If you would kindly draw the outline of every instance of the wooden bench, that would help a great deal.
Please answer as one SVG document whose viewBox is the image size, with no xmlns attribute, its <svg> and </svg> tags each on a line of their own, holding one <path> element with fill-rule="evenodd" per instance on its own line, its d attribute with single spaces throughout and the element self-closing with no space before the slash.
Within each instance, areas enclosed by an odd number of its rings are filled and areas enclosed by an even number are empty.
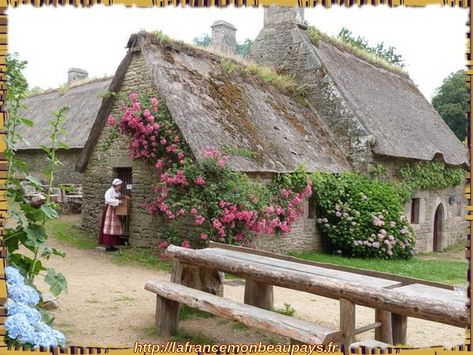
<svg viewBox="0 0 473 355">
<path fill-rule="evenodd" d="M 145 284 L 145 289 L 157 295 L 156 322 L 158 334 L 162 336 L 169 336 L 173 331 L 177 330 L 179 317 L 179 304 L 185 304 L 190 307 L 216 315 L 233 321 L 237 321 L 247 326 L 290 338 L 291 340 L 307 344 L 327 344 L 331 342 L 338 343 L 342 338 L 342 332 L 334 331 L 313 323 L 277 313 L 249 305 L 236 302 L 208 293 L 170 282 L 162 281 L 150 281 Z"/>
</svg>

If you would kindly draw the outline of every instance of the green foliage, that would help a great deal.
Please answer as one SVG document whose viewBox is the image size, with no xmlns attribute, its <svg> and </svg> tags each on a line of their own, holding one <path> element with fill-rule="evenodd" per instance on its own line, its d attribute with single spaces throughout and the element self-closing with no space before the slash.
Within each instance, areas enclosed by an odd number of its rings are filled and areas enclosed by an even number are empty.
<svg viewBox="0 0 473 355">
<path fill-rule="evenodd" d="M 237 43 L 236 48 L 236 54 L 242 57 L 242 58 L 246 58 L 248 56 L 250 48 L 253 43 L 254 42 L 250 39 L 245 39 L 243 43 Z M 205 34 L 199 37 L 195 37 L 193 40 L 193 44 L 197 46 L 203 47 L 205 48 L 211 46 L 212 42 L 212 38 L 209 34 Z"/>
<path fill-rule="evenodd" d="M 424 162 L 409 163 L 399 169 L 398 174 L 402 179 L 405 186 L 413 192 L 420 189 L 430 190 L 431 189 L 441 189 L 458 186 L 465 181 L 465 170 L 460 167 L 452 167 L 438 161 L 426 161 Z"/>
<path fill-rule="evenodd" d="M 360 36 L 356 37 L 347 28 L 343 27 L 338 35 L 341 40 L 353 46 L 366 51 L 375 55 L 383 59 L 387 62 L 398 66 L 403 69 L 405 65 L 403 62 L 402 55 L 396 53 L 396 48 L 391 46 L 386 48 L 384 42 L 379 43 L 374 46 L 370 46 L 366 40 L 366 39 Z"/>
<path fill-rule="evenodd" d="M 7 188 L 6 195 L 8 203 L 8 217 L 17 223 L 14 227 L 6 228 L 4 243 L 8 251 L 7 258 L 9 264 L 16 266 L 27 279 L 28 283 L 34 287 L 34 279 L 39 275 L 45 276 L 45 281 L 50 287 L 51 292 L 57 295 L 62 291 L 67 289 L 67 283 L 63 275 L 57 272 L 52 268 L 48 268 L 41 262 L 47 260 L 53 255 L 64 257 L 64 253 L 58 249 L 49 247 L 46 243 L 48 236 L 45 227 L 47 221 L 58 217 L 58 206 L 50 201 L 50 197 L 55 168 L 60 164 L 55 155 L 56 149 L 67 149 L 66 145 L 59 141 L 58 136 L 61 132 L 61 128 L 67 108 L 60 108 L 51 121 L 51 147 L 43 147 L 49 164 L 46 172 L 48 184 L 45 190 L 38 180 L 29 174 L 28 167 L 17 159 L 15 155 L 17 142 L 23 140 L 17 130 L 23 125 L 32 126 L 32 122 L 21 115 L 20 111 L 26 107 L 22 102 L 28 95 L 28 85 L 22 71 L 26 68 L 26 62 L 19 60 L 17 55 L 8 55 L 6 60 L 7 66 L 7 97 L 8 119 L 6 123 L 6 127 L 8 134 L 6 155 L 8 159 L 9 165 L 7 176 Z M 32 187 L 44 195 L 44 204 L 40 207 L 34 207 L 24 197 L 24 191 L 25 185 Z M 41 273 L 47 271 L 46 275 Z"/>
<path fill-rule="evenodd" d="M 131 264 L 143 266 L 152 270 L 170 272 L 172 269 L 172 262 L 160 259 L 155 249 L 145 248 L 130 248 L 126 249 L 121 249 L 114 253 L 113 254 L 113 262 L 119 265 L 129 265 Z"/>
<path fill-rule="evenodd" d="M 222 152 L 229 155 L 230 156 L 239 156 L 249 158 L 254 158 L 256 155 L 257 154 L 253 151 L 247 150 L 242 148 L 238 148 L 234 147 L 225 146 L 222 148 Z"/>
<path fill-rule="evenodd" d="M 407 74 L 404 70 L 401 65 L 391 63 L 384 58 L 376 54 L 376 47 L 374 47 L 372 51 L 369 51 L 348 41 L 348 42 L 339 37 L 333 37 L 321 32 L 313 26 L 309 26 L 307 30 L 307 34 L 312 43 L 317 47 L 319 46 L 321 40 L 331 44 L 340 49 L 350 53 L 364 60 L 373 65 L 403 76 L 407 76 Z M 391 51 L 388 49 L 386 54 L 389 58 L 391 52 L 394 56 L 394 49 Z M 385 51 L 384 44 L 377 50 L 382 52 Z"/>
<path fill-rule="evenodd" d="M 237 43 L 236 52 L 236 54 L 244 58 L 247 58 L 249 53 L 250 48 L 254 41 L 253 41 L 249 39 L 244 39 L 246 40 L 242 43 Z"/>
<path fill-rule="evenodd" d="M 464 70 L 460 70 L 454 73 L 451 73 L 448 77 L 444 79 L 442 84 L 436 91 L 432 99 L 432 105 L 454 133 L 460 141 L 464 141 L 467 135 L 467 115 L 469 95 L 468 89 L 468 85 L 466 81 L 467 77 Z"/>
<path fill-rule="evenodd" d="M 200 37 L 197 37 L 193 39 L 193 44 L 198 46 L 205 47 L 209 47 L 211 44 L 212 39 L 210 35 L 206 34 Z"/>
<path fill-rule="evenodd" d="M 321 173 L 313 175 L 313 185 L 315 196 L 317 213 L 319 217 L 317 221 L 328 250 L 341 255 L 356 257 L 401 258 L 410 258 L 415 252 L 414 246 L 415 242 L 413 232 L 403 214 L 404 206 L 403 196 L 399 193 L 400 187 L 395 184 L 371 179 L 359 173 L 346 173 L 338 175 Z"/>
<path fill-rule="evenodd" d="M 236 67 L 237 67 L 236 63 L 232 60 L 222 58 L 221 63 L 222 68 L 225 74 L 230 74 L 235 71 Z"/>
<path fill-rule="evenodd" d="M 284 303 L 284 308 L 282 309 L 276 309 L 275 312 L 288 316 L 295 316 L 293 315 L 297 312 L 296 311 L 290 304 L 286 303 Z"/>
<path fill-rule="evenodd" d="M 154 34 L 159 41 L 162 42 L 167 42 L 171 41 L 171 39 L 168 35 L 163 32 L 159 30 L 157 31 L 155 31 Z"/>
<path fill-rule="evenodd" d="M 182 320 L 192 319 L 201 318 L 209 318 L 213 317 L 213 315 L 207 312 L 192 308 L 184 304 L 180 306 L 179 313 L 179 319 Z"/>
</svg>

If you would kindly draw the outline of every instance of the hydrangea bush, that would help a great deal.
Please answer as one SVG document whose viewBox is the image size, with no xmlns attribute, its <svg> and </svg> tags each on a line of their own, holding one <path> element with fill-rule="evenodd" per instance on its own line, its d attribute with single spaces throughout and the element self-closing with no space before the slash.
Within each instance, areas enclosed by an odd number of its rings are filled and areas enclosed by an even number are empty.
<svg viewBox="0 0 473 355">
<path fill-rule="evenodd" d="M 310 179 L 305 178 L 302 183 L 295 185 L 284 184 L 285 180 L 275 180 L 267 186 L 250 180 L 246 175 L 229 169 L 226 163 L 231 157 L 210 146 L 203 151 L 203 161 L 197 162 L 173 121 L 165 105 L 159 102 L 157 97 L 145 94 L 130 93 L 124 100 L 119 117 L 109 116 L 108 123 L 130 138 L 130 155 L 132 159 L 139 159 L 155 167 L 158 179 L 155 189 L 155 198 L 145 202 L 143 206 L 150 214 L 163 216 L 172 227 L 178 219 L 194 225 L 195 233 L 188 239 L 180 241 L 182 246 L 187 247 L 200 245 L 209 239 L 232 244 L 247 245 L 255 234 L 262 233 L 267 234 L 288 233 L 296 219 L 303 214 L 303 200 L 312 194 Z M 170 241 L 164 241 L 159 245 L 164 249 Z"/>
<path fill-rule="evenodd" d="M 317 222 L 329 249 L 334 252 L 344 255 L 356 257 L 405 258 L 410 258 L 416 251 L 414 233 L 403 213 L 405 196 L 402 187 L 386 182 L 371 179 L 358 173 L 345 173 L 340 175 L 328 174 L 315 174 L 313 179 L 317 212 L 318 217 Z"/>
<path fill-rule="evenodd" d="M 7 318 L 5 325 L 7 332 L 7 338 L 10 343 L 26 345 L 35 348 L 42 346 L 48 347 L 51 346 L 65 346 L 65 338 L 62 333 L 52 328 L 43 321 L 41 313 L 34 307 L 38 305 L 40 298 L 36 290 L 32 287 L 26 284 L 24 278 L 16 268 L 9 266 L 5 270 L 7 285 L 8 299 L 5 305 L 7 312 Z"/>
</svg>

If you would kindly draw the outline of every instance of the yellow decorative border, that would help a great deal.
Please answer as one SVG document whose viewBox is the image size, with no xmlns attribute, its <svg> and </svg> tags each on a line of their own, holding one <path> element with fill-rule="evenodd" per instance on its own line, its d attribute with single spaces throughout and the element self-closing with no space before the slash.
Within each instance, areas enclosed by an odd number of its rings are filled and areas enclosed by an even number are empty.
<svg viewBox="0 0 473 355">
<path fill-rule="evenodd" d="M 473 134 L 471 127 L 473 107 L 473 56 L 471 52 L 473 45 L 471 26 L 473 22 L 473 13 L 471 9 L 471 0 L 292 0 L 147 0 L 13 0 L 0 0 L 0 355 L 15 354 L 92 354 L 101 354 L 128 355 L 135 354 L 132 349 L 116 349 L 80 346 L 70 346 L 64 349 L 54 348 L 42 348 L 38 350 L 9 350 L 4 342 L 6 312 L 4 305 L 7 297 L 7 293 L 4 270 L 6 265 L 6 250 L 3 243 L 4 229 L 7 212 L 7 202 L 5 198 L 7 167 L 7 161 L 5 156 L 6 144 L 4 125 L 6 118 L 6 69 L 5 58 L 8 48 L 7 34 L 8 22 L 6 11 L 8 7 L 16 7 L 20 5 L 47 6 L 70 5 L 77 7 L 89 7 L 93 5 L 122 5 L 140 7 L 164 7 L 168 6 L 181 7 L 224 7 L 228 6 L 243 7 L 254 7 L 274 5 L 310 7 L 321 6 L 328 8 L 332 6 L 340 6 L 387 5 L 391 7 L 404 6 L 416 7 L 418 6 L 435 5 L 465 8 L 469 8 L 469 18 L 466 35 L 467 41 L 466 55 L 467 75 L 470 97 L 468 116 L 468 147 L 470 151 L 470 171 L 467 177 L 465 193 L 468 203 L 466 219 L 470 221 L 466 252 L 466 257 L 469 261 L 467 280 L 471 282 L 471 259 L 472 255 L 471 242 L 471 232 L 473 225 L 473 206 L 471 202 L 471 192 L 473 188 L 472 170 L 473 154 L 472 148 Z M 468 291 L 468 307 L 470 315 L 470 324 L 466 332 L 465 344 L 449 350 L 439 347 L 419 349 L 369 350 L 363 347 L 357 349 L 351 354 L 387 354 L 392 352 L 415 355 L 446 354 L 450 355 L 463 354 L 471 350 L 472 329 L 471 322 L 473 314 L 470 299 L 471 288 L 469 284 Z"/>
</svg>

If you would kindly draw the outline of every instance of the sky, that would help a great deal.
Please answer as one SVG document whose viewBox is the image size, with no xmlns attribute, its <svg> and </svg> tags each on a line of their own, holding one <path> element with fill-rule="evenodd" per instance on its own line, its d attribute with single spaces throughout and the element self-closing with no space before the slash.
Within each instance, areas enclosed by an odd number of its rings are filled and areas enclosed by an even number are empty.
<svg viewBox="0 0 473 355">
<path fill-rule="evenodd" d="M 58 87 L 67 81 L 67 70 L 72 67 L 83 68 L 89 72 L 89 77 L 100 77 L 113 74 L 126 52 L 125 47 L 131 34 L 143 30 L 153 31 L 159 29 L 173 38 L 188 42 L 211 31 L 210 26 L 215 20 L 226 20 L 237 28 L 237 41 L 242 42 L 247 38 L 254 39 L 263 25 L 263 8 L 148 8 L 136 8 L 95 6 L 87 9 L 68 7 L 51 7 L 35 8 L 31 6 L 21 6 L 7 11 L 9 19 L 9 53 L 20 53 L 20 58 L 29 62 L 25 74 L 31 87 L 39 86 L 44 89 Z M 424 8 L 391 8 L 383 6 L 354 8 L 334 7 L 327 9 L 321 7 L 305 9 L 305 18 L 310 24 L 331 35 L 337 35 L 342 27 L 347 27 L 356 35 L 362 35 L 372 45 L 383 41 L 390 46 L 394 46 L 404 59 L 409 75 L 426 97 L 430 100 L 435 90 L 449 74 L 465 67 L 467 9 L 444 7 L 431 5 Z"/>
</svg>

